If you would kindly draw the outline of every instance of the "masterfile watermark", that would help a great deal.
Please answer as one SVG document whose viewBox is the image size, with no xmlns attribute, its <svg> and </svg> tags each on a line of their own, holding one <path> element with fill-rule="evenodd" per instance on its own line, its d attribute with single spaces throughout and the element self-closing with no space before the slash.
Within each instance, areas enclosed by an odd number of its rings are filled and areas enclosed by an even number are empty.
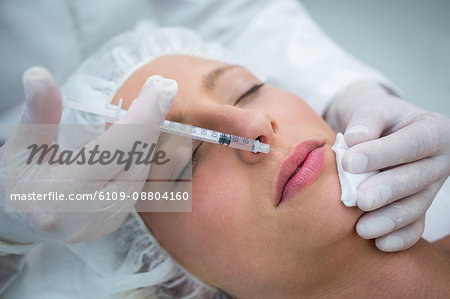
<svg viewBox="0 0 450 299">
<path fill-rule="evenodd" d="M 99 151 L 100 145 L 95 145 L 90 151 L 83 147 L 76 152 L 71 150 L 67 150 L 59 151 L 59 144 L 54 144 L 50 146 L 46 144 L 39 145 L 37 144 L 32 144 L 27 147 L 30 151 L 26 164 L 29 165 L 33 163 L 40 165 L 43 163 L 65 165 L 77 164 L 78 165 L 95 165 L 93 164 L 108 165 L 114 163 L 118 165 L 125 165 L 124 169 L 125 171 L 129 170 L 132 164 L 141 165 L 151 165 L 149 164 L 162 165 L 167 163 L 171 160 L 166 157 L 166 152 L 162 150 L 155 151 L 156 147 L 156 143 L 149 144 L 139 141 L 135 141 L 131 150 L 127 152 L 122 151 L 117 149 L 113 152 L 107 150 Z M 138 145 L 142 145 L 142 150 L 138 150 Z M 48 159 L 46 159 L 47 155 L 50 155 Z M 35 159 L 37 154 L 37 162 Z"/>
<path fill-rule="evenodd" d="M 101 212 L 115 205 L 132 207 L 139 212 L 188 212 L 192 210 L 192 139 L 159 132 L 152 125 L 125 125 L 117 124 L 108 129 L 103 124 L 83 125 L 78 124 L 40 125 L 27 125 L 22 124 L 6 127 L 7 144 L 2 148 L 4 156 L 4 167 L 2 174 L 5 178 L 4 183 L 0 188 L 5 200 L 5 212 L 32 212 L 37 211 L 53 213 L 58 212 Z"/>
</svg>

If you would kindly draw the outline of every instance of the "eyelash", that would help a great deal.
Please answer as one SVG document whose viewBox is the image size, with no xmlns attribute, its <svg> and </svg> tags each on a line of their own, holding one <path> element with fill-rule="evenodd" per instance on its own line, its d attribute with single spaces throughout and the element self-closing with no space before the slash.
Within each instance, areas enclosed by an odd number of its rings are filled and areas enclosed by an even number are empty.
<svg viewBox="0 0 450 299">
<path fill-rule="evenodd" d="M 240 101 L 257 92 L 260 88 L 264 86 L 266 84 L 263 82 L 254 85 L 237 99 L 234 103 L 233 106 L 237 105 Z"/>
</svg>

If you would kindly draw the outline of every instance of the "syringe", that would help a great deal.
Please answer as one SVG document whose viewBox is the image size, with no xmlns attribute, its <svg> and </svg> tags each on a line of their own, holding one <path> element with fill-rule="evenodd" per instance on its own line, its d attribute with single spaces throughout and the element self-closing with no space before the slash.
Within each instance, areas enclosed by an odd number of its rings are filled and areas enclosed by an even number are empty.
<svg viewBox="0 0 450 299">
<path fill-rule="evenodd" d="M 258 140 L 249 139 L 247 138 L 224 133 L 202 128 L 171 121 L 165 120 L 161 123 L 160 128 L 161 132 L 183 136 L 194 139 L 226 146 L 237 149 L 242 150 L 250 151 L 254 153 L 262 152 L 263 153 L 269 153 L 270 149 L 270 145 L 268 144 L 262 143 Z"/>
<path fill-rule="evenodd" d="M 172 121 L 165 120 L 161 123 L 160 128 L 161 132 L 172 134 L 207 142 L 222 145 L 241 150 L 250 151 L 254 153 L 269 153 L 270 149 L 270 145 L 256 140 L 206 129 Z M 121 108 L 123 101 L 122 99 L 119 100 L 119 104 L 117 105 L 110 104 L 105 107 L 91 106 L 87 107 L 86 105 L 68 100 L 64 97 L 63 102 L 65 107 L 97 115 L 102 116 L 105 121 L 113 123 L 122 117 L 127 112 Z M 287 152 L 279 150 L 278 151 L 287 153 Z"/>
</svg>

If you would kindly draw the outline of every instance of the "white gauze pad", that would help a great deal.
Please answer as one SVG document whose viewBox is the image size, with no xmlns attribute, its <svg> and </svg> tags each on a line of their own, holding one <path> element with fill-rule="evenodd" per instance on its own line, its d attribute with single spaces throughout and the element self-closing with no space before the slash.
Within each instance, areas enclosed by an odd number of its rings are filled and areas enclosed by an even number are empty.
<svg viewBox="0 0 450 299">
<path fill-rule="evenodd" d="M 359 174 L 353 174 L 348 172 L 343 169 L 342 164 L 342 158 L 344 154 L 349 147 L 345 142 L 344 137 L 342 133 L 338 133 L 336 137 L 336 142 L 332 148 L 336 155 L 336 159 L 338 174 L 339 179 L 341 188 L 341 200 L 347 207 L 351 207 L 356 206 L 357 198 L 357 191 L 358 187 L 363 181 L 379 172 L 377 171 Z"/>
</svg>

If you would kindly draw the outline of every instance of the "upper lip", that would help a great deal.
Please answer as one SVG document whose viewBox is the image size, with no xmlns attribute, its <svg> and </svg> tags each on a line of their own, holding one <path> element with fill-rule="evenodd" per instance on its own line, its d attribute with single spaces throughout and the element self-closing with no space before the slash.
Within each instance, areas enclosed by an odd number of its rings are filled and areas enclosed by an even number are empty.
<svg viewBox="0 0 450 299">
<path fill-rule="evenodd" d="M 297 144 L 293 147 L 290 154 L 282 163 L 279 169 L 277 176 L 275 190 L 275 207 L 281 202 L 284 188 L 288 182 L 305 160 L 309 153 L 315 149 L 320 147 L 323 145 L 318 141 L 312 140 L 308 140 Z"/>
</svg>

